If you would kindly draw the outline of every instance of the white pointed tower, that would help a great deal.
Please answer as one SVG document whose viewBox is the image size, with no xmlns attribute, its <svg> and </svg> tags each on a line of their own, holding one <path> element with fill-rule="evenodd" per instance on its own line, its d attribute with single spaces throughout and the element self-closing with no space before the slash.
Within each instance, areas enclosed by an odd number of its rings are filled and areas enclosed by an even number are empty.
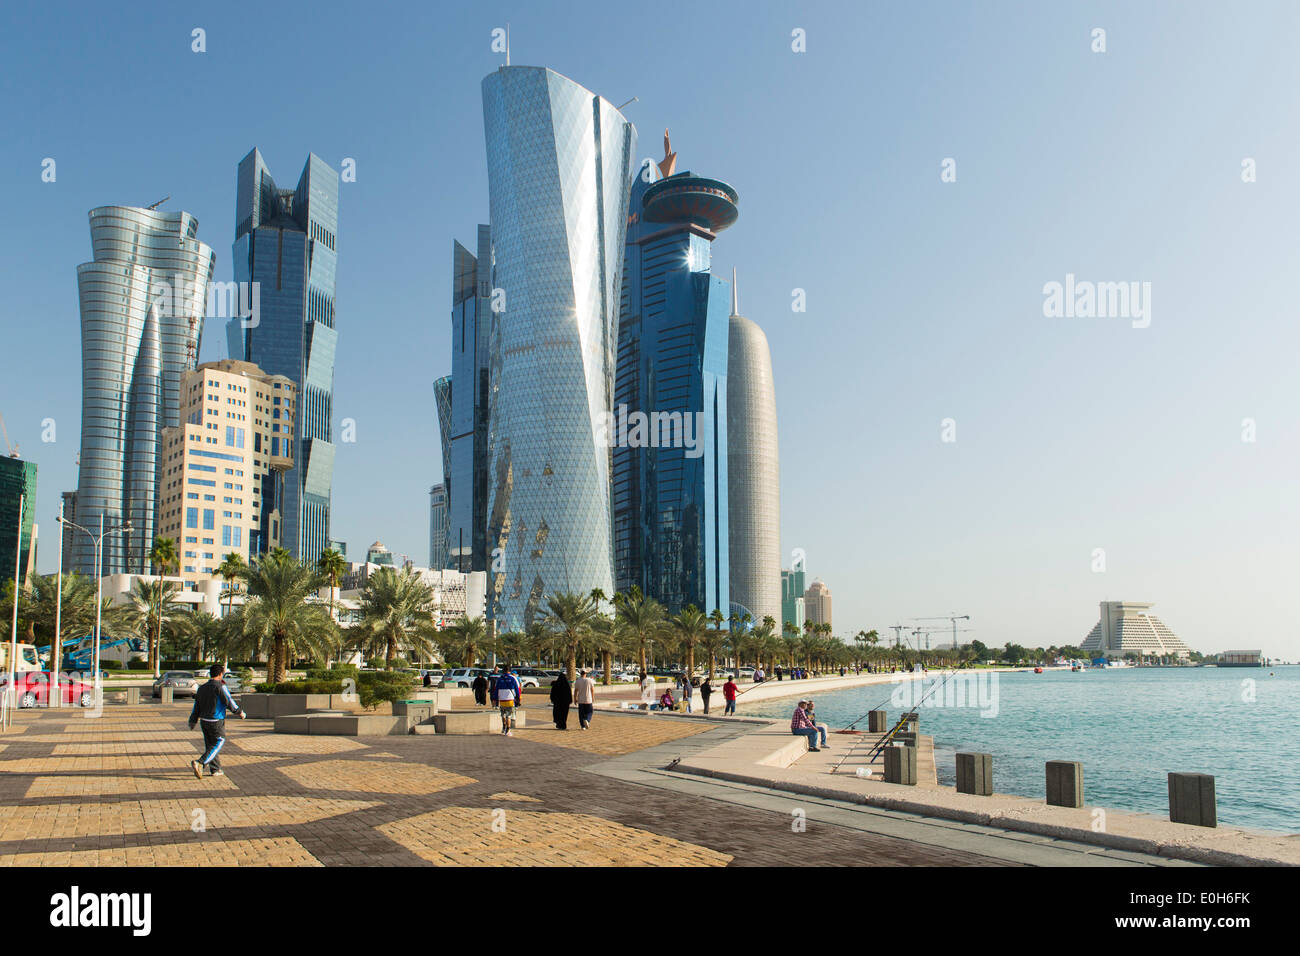
<svg viewBox="0 0 1300 956">
<path fill-rule="evenodd" d="M 732 603 L 741 605 L 750 612 L 755 626 L 769 615 L 781 626 L 781 571 L 779 463 L 775 392 L 769 346 L 761 327 L 739 314 L 737 277 L 733 268 L 732 311 L 729 322 L 727 426 L 730 590 Z"/>
</svg>

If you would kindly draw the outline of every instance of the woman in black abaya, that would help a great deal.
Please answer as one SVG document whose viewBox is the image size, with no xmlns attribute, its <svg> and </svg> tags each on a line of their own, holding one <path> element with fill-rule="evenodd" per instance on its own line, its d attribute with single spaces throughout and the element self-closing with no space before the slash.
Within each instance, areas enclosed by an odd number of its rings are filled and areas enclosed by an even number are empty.
<svg viewBox="0 0 1300 956">
<path fill-rule="evenodd" d="M 567 721 L 572 701 L 572 690 L 566 674 L 562 673 L 551 685 L 550 698 L 553 708 L 553 720 L 558 730 L 567 730 Z"/>
</svg>

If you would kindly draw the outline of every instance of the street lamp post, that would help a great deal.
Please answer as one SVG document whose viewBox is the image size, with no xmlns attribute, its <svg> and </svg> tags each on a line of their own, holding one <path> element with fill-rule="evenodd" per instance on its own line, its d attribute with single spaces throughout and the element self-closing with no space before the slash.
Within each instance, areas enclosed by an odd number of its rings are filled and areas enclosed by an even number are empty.
<svg viewBox="0 0 1300 956">
<path fill-rule="evenodd" d="M 102 612 L 102 581 L 103 547 L 104 539 L 116 534 L 130 534 L 132 530 L 129 520 L 117 528 L 104 532 L 104 518 L 102 510 L 99 517 L 99 531 L 98 535 L 60 515 L 60 522 L 81 531 L 91 538 L 95 548 L 95 574 L 97 587 L 96 618 L 94 637 L 93 665 L 96 699 L 97 705 L 102 699 L 102 686 L 100 670 L 100 655 Z"/>
<path fill-rule="evenodd" d="M 18 519 L 16 532 L 15 567 L 11 644 L 9 655 L 8 679 L 5 689 L 6 696 L 16 702 L 17 642 L 18 604 L 20 597 L 21 569 L 21 551 L 23 520 L 26 500 L 24 494 L 19 495 Z"/>
</svg>

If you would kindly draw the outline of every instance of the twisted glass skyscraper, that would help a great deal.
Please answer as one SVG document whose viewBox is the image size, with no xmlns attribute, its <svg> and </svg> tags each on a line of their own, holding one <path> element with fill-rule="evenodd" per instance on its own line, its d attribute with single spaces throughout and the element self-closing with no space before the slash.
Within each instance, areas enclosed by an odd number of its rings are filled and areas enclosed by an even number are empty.
<svg viewBox="0 0 1300 956">
<path fill-rule="evenodd" d="M 162 428 L 178 425 L 180 375 L 196 367 L 208 290 L 215 262 L 213 249 L 197 240 L 197 221 L 188 213 L 109 205 L 89 212 L 93 261 L 77 266 L 82 348 L 82 400 L 80 458 L 75 523 L 96 531 L 102 514 L 106 529 L 130 521 L 133 532 L 104 539 L 103 573 L 148 572 L 148 553 L 155 537 Z M 84 574 L 94 574 L 94 546 L 86 536 L 74 535 L 70 567 Z"/>
<path fill-rule="evenodd" d="M 282 501 L 262 500 L 264 526 L 270 527 L 276 508 L 283 524 L 278 538 L 296 558 L 314 562 L 330 544 L 329 518 L 334 452 L 331 427 L 334 363 L 337 340 L 334 298 L 339 174 L 315 154 L 310 154 L 295 190 L 278 190 L 257 148 L 243 158 L 238 167 L 234 274 L 237 282 L 248 284 L 259 305 L 257 317 L 233 317 L 226 327 L 230 357 L 255 363 L 268 375 L 285 375 L 298 386 L 299 405 L 294 427 L 294 467 L 284 475 Z"/>
<path fill-rule="evenodd" d="M 610 410 L 614 371 L 614 351 L 624 239 L 636 139 L 635 128 L 612 104 L 552 70 L 533 67 L 502 67 L 482 82 L 490 196 L 491 239 L 495 250 L 494 286 L 500 290 L 500 310 L 493 313 L 490 353 L 492 404 L 489 431 L 489 606 L 500 630 L 521 629 L 532 621 L 545 596 L 562 591 L 613 593 L 612 542 L 609 498 L 610 448 L 596 436 Z"/>
</svg>

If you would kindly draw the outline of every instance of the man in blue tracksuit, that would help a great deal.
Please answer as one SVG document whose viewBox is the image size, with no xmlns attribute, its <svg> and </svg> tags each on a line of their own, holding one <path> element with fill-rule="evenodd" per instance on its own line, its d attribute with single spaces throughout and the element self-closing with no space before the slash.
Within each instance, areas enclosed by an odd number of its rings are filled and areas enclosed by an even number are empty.
<svg viewBox="0 0 1300 956">
<path fill-rule="evenodd" d="M 203 769 L 207 765 L 210 776 L 224 776 L 220 766 L 219 754 L 225 743 L 224 721 L 228 709 L 238 714 L 241 719 L 246 718 L 246 713 L 241 710 L 233 699 L 223 679 L 224 667 L 220 664 L 214 664 L 210 669 L 210 680 L 197 690 L 193 707 L 188 723 L 191 730 L 199 723 L 204 737 L 205 751 L 201 759 L 191 761 L 191 767 L 197 779 L 202 779 Z"/>
<path fill-rule="evenodd" d="M 519 680 L 510 670 L 510 666 L 503 663 L 492 692 L 493 700 L 497 703 L 502 721 L 502 735 L 512 736 L 518 707 L 521 703 L 522 686 Z"/>
</svg>

